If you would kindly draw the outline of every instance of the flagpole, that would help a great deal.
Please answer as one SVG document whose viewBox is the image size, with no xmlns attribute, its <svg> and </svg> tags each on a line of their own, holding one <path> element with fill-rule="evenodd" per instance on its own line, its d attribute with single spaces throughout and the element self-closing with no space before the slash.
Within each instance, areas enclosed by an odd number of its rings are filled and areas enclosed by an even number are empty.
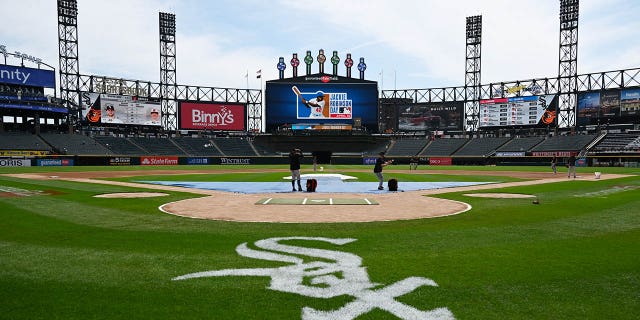
<svg viewBox="0 0 640 320">
<path fill-rule="evenodd" d="M 248 70 L 247 70 L 245 75 L 246 81 L 246 86 L 247 90 L 249 89 L 249 85 L 248 74 Z"/>
</svg>

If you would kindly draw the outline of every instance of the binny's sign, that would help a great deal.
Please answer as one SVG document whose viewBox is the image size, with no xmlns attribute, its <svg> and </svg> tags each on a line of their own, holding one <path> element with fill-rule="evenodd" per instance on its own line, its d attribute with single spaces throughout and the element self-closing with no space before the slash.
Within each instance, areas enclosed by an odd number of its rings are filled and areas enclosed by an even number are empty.
<svg viewBox="0 0 640 320">
<path fill-rule="evenodd" d="M 242 104 L 231 104 L 211 103 L 187 101 L 182 101 L 179 105 L 180 120 L 179 125 L 181 130 L 213 130 L 236 131 L 242 131 L 246 130 L 246 107 Z"/>
<path fill-rule="evenodd" d="M 270 277 L 271 281 L 268 289 L 310 297 L 327 299 L 344 295 L 354 298 L 336 310 L 319 310 L 309 307 L 302 307 L 301 317 L 303 320 L 318 319 L 354 319 L 375 309 L 379 309 L 392 314 L 401 319 L 454 319 L 452 312 L 447 308 L 442 307 L 426 311 L 420 310 L 395 299 L 423 286 L 437 287 L 436 281 L 421 277 L 410 277 L 385 286 L 370 281 L 366 268 L 362 266 L 362 258 L 350 253 L 338 251 L 297 246 L 283 243 L 287 241 L 316 241 L 339 245 L 347 244 L 357 240 L 350 238 L 299 237 L 282 237 L 259 240 L 253 244 L 261 250 L 250 249 L 246 242 L 238 245 L 235 251 L 243 257 L 288 263 L 284 266 L 271 268 L 250 268 L 211 270 L 187 274 L 171 279 L 177 281 L 208 277 L 235 276 L 251 276 Z M 313 259 L 304 259 L 299 256 L 311 257 Z"/>
</svg>

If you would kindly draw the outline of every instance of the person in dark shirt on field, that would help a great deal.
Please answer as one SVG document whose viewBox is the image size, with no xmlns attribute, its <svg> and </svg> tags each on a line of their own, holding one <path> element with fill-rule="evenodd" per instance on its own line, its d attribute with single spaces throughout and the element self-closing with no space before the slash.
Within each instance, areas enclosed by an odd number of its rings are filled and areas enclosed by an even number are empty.
<svg viewBox="0 0 640 320">
<path fill-rule="evenodd" d="M 378 190 L 384 190 L 383 184 L 384 180 L 383 174 L 382 173 L 383 167 L 388 165 L 392 163 L 394 161 L 392 160 L 387 160 L 385 157 L 385 152 L 380 152 L 375 164 L 374 169 L 373 171 L 378 179 L 379 183 Z"/>
<path fill-rule="evenodd" d="M 291 177 L 292 191 L 296 191 L 295 185 L 297 180 L 298 191 L 302 191 L 301 183 L 300 168 L 300 161 L 303 156 L 301 149 L 294 148 L 289 154 L 289 160 L 291 173 Z"/>
<path fill-rule="evenodd" d="M 576 158 L 574 154 L 570 155 L 567 161 L 568 173 L 568 178 L 572 177 L 571 176 L 571 174 L 573 174 L 573 178 L 576 178 L 576 167 L 575 169 Z"/>
</svg>

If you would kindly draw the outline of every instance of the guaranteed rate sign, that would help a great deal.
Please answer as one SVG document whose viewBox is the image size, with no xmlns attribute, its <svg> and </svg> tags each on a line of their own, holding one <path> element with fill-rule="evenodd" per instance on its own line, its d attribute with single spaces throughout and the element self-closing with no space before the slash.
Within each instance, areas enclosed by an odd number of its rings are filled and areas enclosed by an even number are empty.
<svg viewBox="0 0 640 320">
<path fill-rule="evenodd" d="M 181 101 L 179 107 L 180 118 L 179 119 L 180 129 L 185 130 L 211 130 L 234 131 L 246 131 L 246 106 L 243 104 L 229 104 L 215 103 L 197 102 Z"/>
</svg>

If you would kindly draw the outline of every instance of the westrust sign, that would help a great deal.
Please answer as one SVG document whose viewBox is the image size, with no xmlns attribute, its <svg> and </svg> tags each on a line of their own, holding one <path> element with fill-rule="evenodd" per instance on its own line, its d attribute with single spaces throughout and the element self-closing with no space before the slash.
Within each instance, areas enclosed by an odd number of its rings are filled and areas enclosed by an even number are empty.
<svg viewBox="0 0 640 320">
<path fill-rule="evenodd" d="M 194 102 L 184 101 L 180 102 L 179 109 L 180 119 L 179 117 L 180 129 L 185 130 L 213 130 L 236 131 L 246 131 L 246 107 L 242 104 L 226 104 L 216 103 Z"/>
</svg>

